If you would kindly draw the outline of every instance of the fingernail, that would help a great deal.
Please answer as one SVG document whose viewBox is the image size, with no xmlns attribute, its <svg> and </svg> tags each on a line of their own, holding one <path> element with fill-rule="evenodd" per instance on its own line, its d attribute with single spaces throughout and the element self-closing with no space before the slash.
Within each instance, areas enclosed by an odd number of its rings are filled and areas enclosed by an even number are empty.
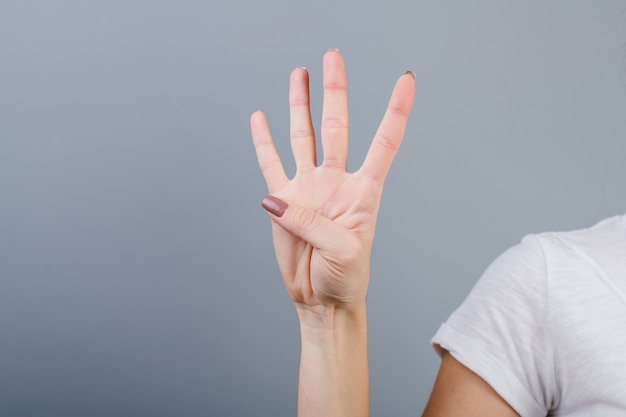
<svg viewBox="0 0 626 417">
<path fill-rule="evenodd" d="M 301 67 L 297 67 L 306 71 L 308 71 L 308 69 L 306 67 L 302 66 Z"/>
<path fill-rule="evenodd" d="M 407 74 L 411 74 L 414 79 L 416 79 L 416 74 L 412 71 L 408 70 L 404 73 Z"/>
<path fill-rule="evenodd" d="M 270 213 L 280 218 L 284 213 L 289 204 L 282 200 L 270 195 L 266 195 L 262 201 L 262 207 Z"/>
<path fill-rule="evenodd" d="M 340 53 L 339 49 L 335 48 L 329 48 L 327 52 L 329 51 L 333 51 L 339 53 Z"/>
</svg>

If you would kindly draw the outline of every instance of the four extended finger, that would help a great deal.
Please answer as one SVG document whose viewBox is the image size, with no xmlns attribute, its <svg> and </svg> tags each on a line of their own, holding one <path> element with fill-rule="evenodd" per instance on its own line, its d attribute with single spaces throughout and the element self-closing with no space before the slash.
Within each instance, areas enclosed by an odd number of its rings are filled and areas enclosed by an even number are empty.
<svg viewBox="0 0 626 417">
<path fill-rule="evenodd" d="M 369 176 L 376 181 L 383 182 L 390 168 L 402 140 L 414 98 L 415 92 L 415 75 L 407 71 L 397 82 L 392 93 L 387 109 L 370 147 L 364 162 L 360 170 L 365 174 Z"/>
<path fill-rule="evenodd" d="M 290 134 L 292 150 L 296 164 L 296 168 L 298 172 L 304 172 L 309 171 L 316 166 L 316 158 L 315 139 L 310 112 L 309 80 L 308 71 L 304 68 L 297 68 L 291 73 L 289 95 L 290 115 Z"/>
<path fill-rule="evenodd" d="M 323 78 L 324 92 L 321 131 L 321 138 L 324 157 L 324 166 L 335 168 L 346 169 L 348 150 L 348 131 L 349 123 L 346 91 L 347 83 L 344 64 L 341 54 L 336 50 L 329 50 L 325 55 L 323 61 Z"/>
<path fill-rule="evenodd" d="M 270 193 L 279 188 L 288 182 L 288 178 L 285 173 L 281 160 L 275 148 L 266 117 L 261 111 L 253 113 L 250 120 L 252 136 L 255 149 L 260 168 L 264 177 Z"/>
</svg>

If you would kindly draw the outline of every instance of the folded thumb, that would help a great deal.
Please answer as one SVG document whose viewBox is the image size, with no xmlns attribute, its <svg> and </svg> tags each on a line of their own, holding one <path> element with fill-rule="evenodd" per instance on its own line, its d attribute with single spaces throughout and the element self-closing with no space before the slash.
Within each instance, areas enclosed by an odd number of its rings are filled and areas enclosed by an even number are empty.
<svg viewBox="0 0 626 417">
<path fill-rule="evenodd" d="M 332 251 L 344 249 L 348 245 L 354 240 L 354 236 L 348 230 L 312 209 L 296 205 L 277 198 L 268 194 L 262 201 L 262 205 L 270 215 L 273 221 L 291 234 L 300 238 L 318 249 L 326 251 Z"/>
</svg>

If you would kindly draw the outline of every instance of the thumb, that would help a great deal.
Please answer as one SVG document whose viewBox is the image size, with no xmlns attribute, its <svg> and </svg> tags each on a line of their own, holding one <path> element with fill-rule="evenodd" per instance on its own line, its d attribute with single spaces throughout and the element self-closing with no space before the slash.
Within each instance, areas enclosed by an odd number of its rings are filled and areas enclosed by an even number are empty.
<svg viewBox="0 0 626 417">
<path fill-rule="evenodd" d="M 355 237 L 347 229 L 315 211 L 315 210 L 284 201 L 268 194 L 262 201 L 262 205 L 270 215 L 271 219 L 285 230 L 293 235 L 298 237 L 312 245 L 314 247 L 323 251 L 334 252 L 344 250 L 354 243 Z"/>
</svg>

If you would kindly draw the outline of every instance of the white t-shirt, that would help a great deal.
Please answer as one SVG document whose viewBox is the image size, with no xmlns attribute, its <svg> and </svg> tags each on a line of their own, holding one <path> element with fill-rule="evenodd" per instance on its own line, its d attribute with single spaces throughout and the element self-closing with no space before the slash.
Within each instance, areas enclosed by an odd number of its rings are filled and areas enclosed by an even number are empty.
<svg viewBox="0 0 626 417">
<path fill-rule="evenodd" d="M 523 417 L 578 416 L 626 417 L 626 215 L 607 219 L 588 229 L 559 233 L 554 232 L 526 236 L 520 244 L 508 250 L 492 263 L 464 302 L 439 329 L 432 341 L 439 354 L 446 349 L 459 361 L 480 376 Z"/>
</svg>

